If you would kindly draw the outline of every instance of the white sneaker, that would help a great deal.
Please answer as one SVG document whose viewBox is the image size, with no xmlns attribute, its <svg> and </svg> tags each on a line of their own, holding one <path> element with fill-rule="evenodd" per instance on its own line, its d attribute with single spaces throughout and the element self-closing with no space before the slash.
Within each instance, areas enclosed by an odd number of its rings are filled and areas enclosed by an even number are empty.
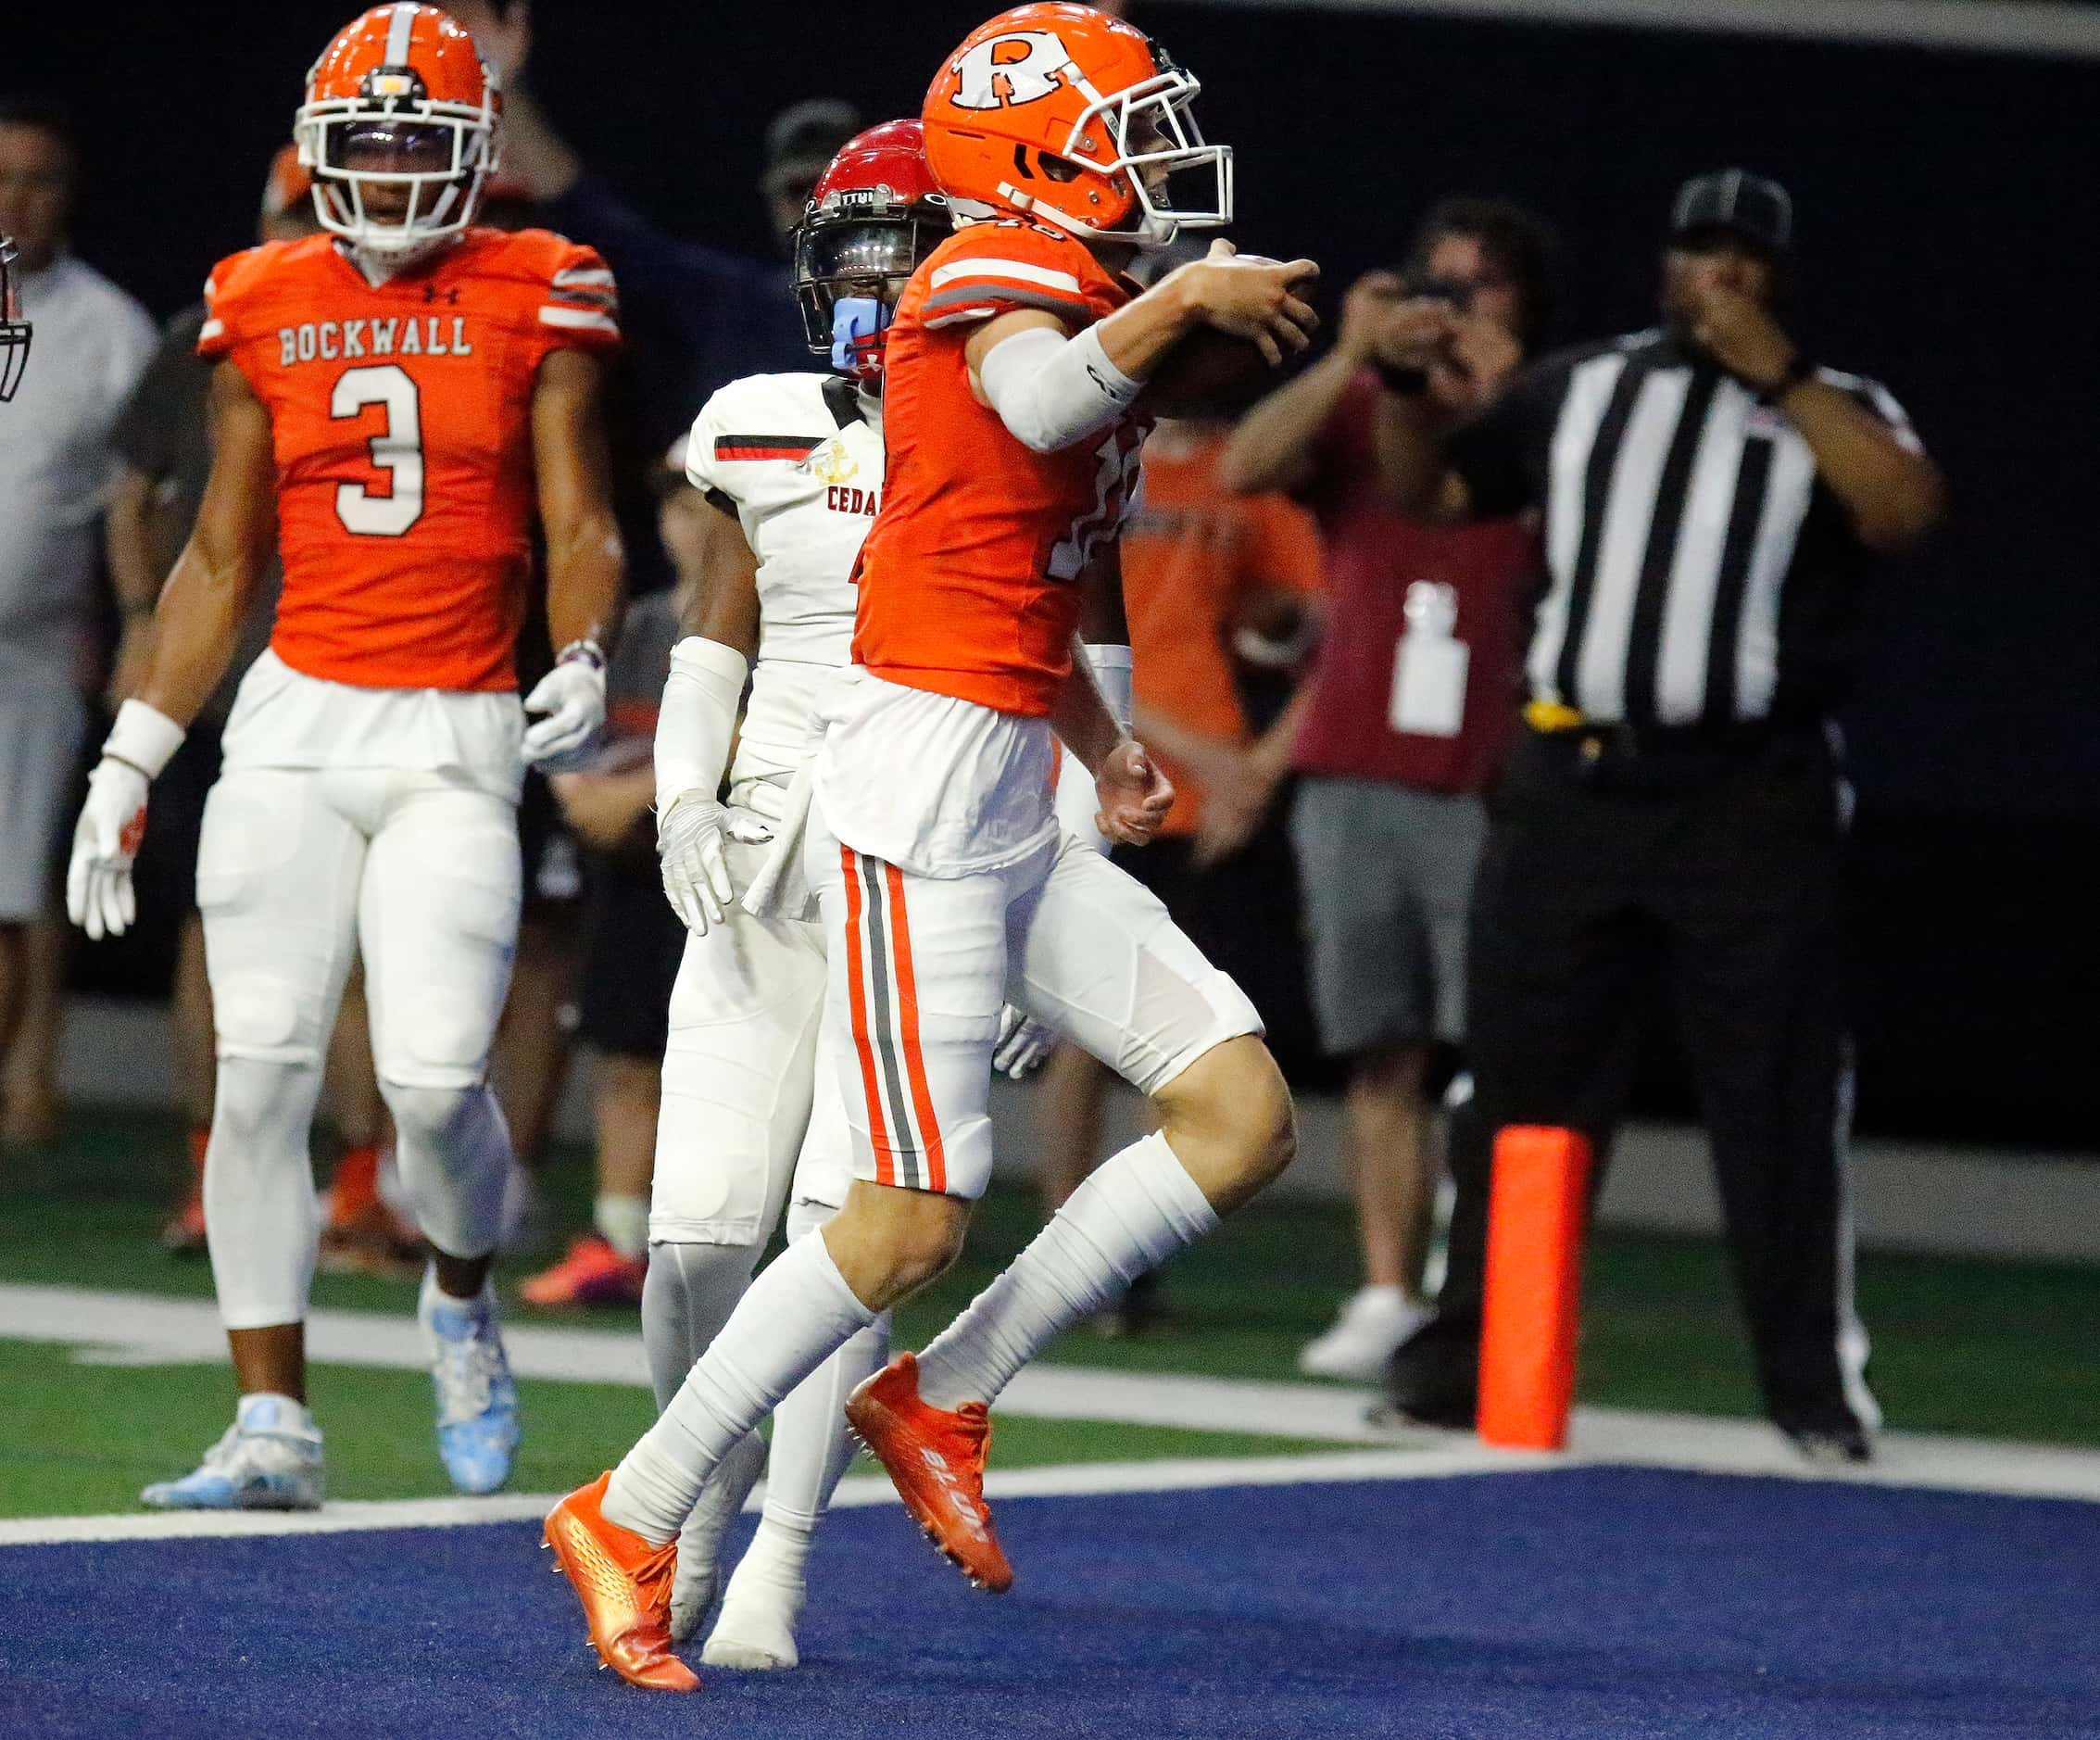
<svg viewBox="0 0 2100 1740">
<path fill-rule="evenodd" d="M 719 1563 L 722 1540 L 732 1519 L 738 1514 L 766 1466 L 766 1442 L 755 1431 L 749 1431 L 736 1444 L 703 1486 L 698 1502 L 680 1531 L 670 1612 L 670 1632 L 673 1642 L 683 1643 L 694 1635 L 715 1606 L 720 1587 Z"/>
<path fill-rule="evenodd" d="M 325 1480 L 322 1436 L 305 1407 L 288 1396 L 259 1393 L 241 1397 L 235 1422 L 205 1455 L 199 1468 L 181 1479 L 150 1484 L 140 1494 L 143 1504 L 160 1509 L 244 1509 L 317 1510 L 323 1503 Z"/>
<path fill-rule="evenodd" d="M 1391 1355 L 1430 1315 L 1429 1308 L 1410 1298 L 1400 1287 L 1366 1285 L 1347 1300 L 1331 1329 L 1300 1351 L 1297 1367 L 1304 1375 L 1372 1382 L 1382 1377 Z"/>
</svg>

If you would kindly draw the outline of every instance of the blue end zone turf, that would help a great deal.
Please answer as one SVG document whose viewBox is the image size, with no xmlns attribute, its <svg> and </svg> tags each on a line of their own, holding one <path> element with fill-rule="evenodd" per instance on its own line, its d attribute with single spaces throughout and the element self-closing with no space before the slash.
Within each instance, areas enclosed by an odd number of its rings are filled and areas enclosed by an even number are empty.
<svg viewBox="0 0 2100 1740">
<path fill-rule="evenodd" d="M 0 1549 L 0 1734 L 490 1736 L 877 1735 L 1236 1736 L 1778 1737 L 2100 1734 L 2100 1506 L 1632 1469 L 1571 1470 L 1374 1483 L 1005 1501 L 998 1513 L 1019 1581 L 1009 1597 L 977 1595 L 933 1557 L 897 1509 L 839 1512 L 821 1541 L 799 1671 L 776 1677 L 709 1671 L 697 1697 L 639 1693 L 596 1671 L 578 1609 L 528 1526 Z"/>
</svg>

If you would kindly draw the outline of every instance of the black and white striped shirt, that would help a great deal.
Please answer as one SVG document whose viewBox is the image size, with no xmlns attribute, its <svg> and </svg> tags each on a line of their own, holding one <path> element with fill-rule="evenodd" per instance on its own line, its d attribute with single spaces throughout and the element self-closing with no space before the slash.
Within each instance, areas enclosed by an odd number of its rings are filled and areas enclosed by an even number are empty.
<svg viewBox="0 0 2100 1740">
<path fill-rule="evenodd" d="M 1646 726 L 1720 725 L 1771 717 L 1813 717 L 1833 703 L 1848 675 L 1854 618 L 1867 555 L 1839 501 L 1818 476 L 1811 448 L 1782 413 L 1664 334 L 1652 331 L 1550 356 L 1529 369 L 1481 416 L 1452 435 L 1447 455 L 1480 516 L 1541 510 L 1547 571 L 1525 665 L 1531 698 L 1575 707 L 1589 720 Z M 1918 445 L 1904 410 L 1880 384 L 1824 369 L 1819 377 L 1851 393 L 1912 448 Z"/>
</svg>

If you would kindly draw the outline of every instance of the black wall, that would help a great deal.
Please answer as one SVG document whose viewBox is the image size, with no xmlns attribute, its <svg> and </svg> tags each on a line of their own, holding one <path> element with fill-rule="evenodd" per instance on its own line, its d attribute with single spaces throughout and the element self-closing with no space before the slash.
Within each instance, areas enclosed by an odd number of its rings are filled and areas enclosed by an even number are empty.
<svg viewBox="0 0 2100 1740">
<path fill-rule="evenodd" d="M 1352 13 L 1141 4 L 1136 14 L 1204 77 L 1208 131 L 1239 147 L 1244 246 L 1320 258 L 1333 285 L 1397 254 L 1411 219 L 1437 194 L 1461 189 L 1506 193 L 1537 204 L 1562 226 L 1567 250 L 1566 337 L 1642 324 L 1650 303 L 1656 230 L 1673 185 L 1688 171 L 1741 161 L 1780 177 L 1798 195 L 1804 269 L 1800 324 L 1818 357 L 1889 382 L 1954 478 L 1956 521 L 1930 556 L 1886 570 L 1869 612 L 1858 697 L 1847 718 L 1861 787 L 1862 1080 L 1868 1122 L 1943 1131 L 2089 1141 L 2086 1036 L 2100 989 L 2092 890 L 2100 835 L 2100 615 L 2087 508 L 2100 494 L 2100 440 L 2095 440 L 2094 69 L 2087 65 L 1705 36 L 1475 24 Z M 912 112 L 937 58 L 981 14 L 954 5 L 734 6 L 543 0 L 534 80 L 550 111 L 599 167 L 673 227 L 760 252 L 767 244 L 753 183 L 764 117 L 795 95 L 836 92 L 876 114 Z M 81 250 L 165 312 L 191 296 L 212 258 L 244 243 L 262 163 L 285 134 L 304 69 L 346 10 L 299 0 L 277 6 L 13 8 L 0 34 L 0 90 L 38 88 L 68 97 L 85 123 L 89 182 Z"/>
</svg>

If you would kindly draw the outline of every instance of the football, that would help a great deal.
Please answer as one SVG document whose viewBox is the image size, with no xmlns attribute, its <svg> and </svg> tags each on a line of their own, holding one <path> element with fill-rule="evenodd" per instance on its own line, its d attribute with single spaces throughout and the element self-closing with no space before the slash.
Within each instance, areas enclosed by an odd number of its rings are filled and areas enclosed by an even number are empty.
<svg viewBox="0 0 2100 1740">
<path fill-rule="evenodd" d="M 1282 380 L 1283 369 L 1270 365 L 1253 342 L 1207 326 L 1196 328 L 1176 343 L 1151 374 L 1138 403 L 1138 410 L 1161 418 L 1213 418 L 1236 415 Z"/>
</svg>

